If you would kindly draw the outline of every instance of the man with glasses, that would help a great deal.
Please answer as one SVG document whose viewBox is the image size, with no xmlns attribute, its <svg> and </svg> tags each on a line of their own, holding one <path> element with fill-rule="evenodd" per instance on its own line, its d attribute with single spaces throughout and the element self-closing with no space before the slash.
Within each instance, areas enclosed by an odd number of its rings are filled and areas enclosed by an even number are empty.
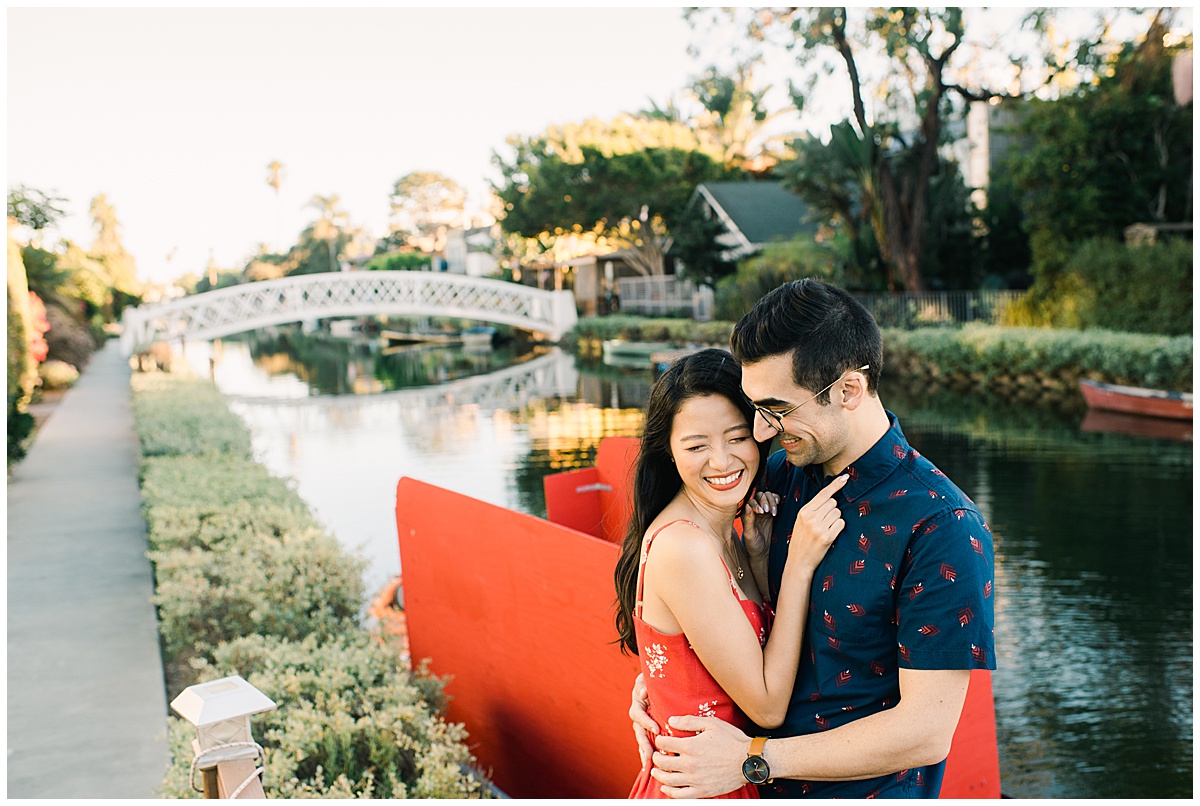
<svg viewBox="0 0 1200 806">
<path fill-rule="evenodd" d="M 674 716 L 655 739 L 654 775 L 671 797 L 710 797 L 733 791 L 750 779 L 764 797 L 937 797 L 972 668 L 995 669 L 993 642 L 993 546 L 990 532 L 975 504 L 931 463 L 909 445 L 895 416 L 884 408 L 876 393 L 883 362 L 881 334 L 871 314 L 845 290 L 807 278 L 783 285 L 763 297 L 735 326 L 730 346 L 743 367 L 743 391 L 755 408 L 754 435 L 760 441 L 777 438 L 782 449 L 769 459 L 764 487 L 781 495 L 770 546 L 747 546 L 776 597 L 787 553 L 788 537 L 801 506 L 832 479 L 844 473 L 851 479 L 835 497 L 847 526 L 831 547 L 814 577 L 803 655 L 784 725 L 748 735 L 718 719 Z M 631 712 L 642 753 L 650 752 L 646 731 L 659 732 L 644 711 L 639 678 Z M 670 727 L 699 732 L 689 739 L 670 736 Z"/>
</svg>

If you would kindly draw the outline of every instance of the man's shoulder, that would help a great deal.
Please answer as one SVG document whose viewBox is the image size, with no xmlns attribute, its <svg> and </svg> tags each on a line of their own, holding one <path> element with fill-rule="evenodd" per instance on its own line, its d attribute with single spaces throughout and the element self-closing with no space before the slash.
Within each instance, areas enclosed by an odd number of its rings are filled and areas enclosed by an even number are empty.
<svg viewBox="0 0 1200 806">
<path fill-rule="evenodd" d="M 969 496 L 942 471 L 928 459 L 911 447 L 909 455 L 901 465 L 902 471 L 927 490 L 931 505 L 931 510 L 941 510 L 952 511 L 958 509 L 965 509 L 978 512 L 978 508 Z"/>
</svg>

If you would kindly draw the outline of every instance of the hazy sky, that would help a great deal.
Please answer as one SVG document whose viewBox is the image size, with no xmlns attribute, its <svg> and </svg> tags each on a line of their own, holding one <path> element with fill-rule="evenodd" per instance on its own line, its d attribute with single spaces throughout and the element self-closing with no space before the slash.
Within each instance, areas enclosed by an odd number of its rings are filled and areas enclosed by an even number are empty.
<svg viewBox="0 0 1200 806">
<path fill-rule="evenodd" d="M 447 174 L 468 189 L 470 207 L 482 202 L 493 153 L 512 134 L 536 134 L 549 125 L 633 111 L 680 90 L 704 65 L 686 55 L 687 44 L 697 38 L 677 8 L 601 9 L 169 9 L 8 9 L 8 187 L 23 184 L 67 198 L 70 214 L 58 233 L 88 246 L 93 238 L 86 212 L 91 197 L 104 192 L 117 211 L 126 243 L 145 279 L 163 280 L 203 269 L 210 256 L 222 267 L 239 266 L 259 242 L 288 246 L 316 215 L 304 206 L 316 194 L 338 194 L 353 223 L 384 235 L 392 183 L 411 170 L 432 170 Z M 283 162 L 286 174 L 278 200 L 265 179 L 270 161 Z"/>
<path fill-rule="evenodd" d="M 394 180 L 416 169 L 447 173 L 468 191 L 468 209 L 480 206 L 494 172 L 490 157 L 511 134 L 534 135 L 550 125 L 617 116 L 678 95 L 693 77 L 714 61 L 728 63 L 743 34 L 735 25 L 690 27 L 679 8 L 363 8 L 359 9 L 282 8 L 204 8 L 11 8 L 7 10 L 7 186 L 25 185 L 66 198 L 69 215 L 49 238 L 66 237 L 88 247 L 94 238 L 87 214 L 90 199 L 103 192 L 119 214 L 125 246 L 136 258 L 142 278 L 160 282 L 203 270 L 210 258 L 221 268 L 240 268 L 261 242 L 285 249 L 316 216 L 307 205 L 314 195 L 338 195 L 353 224 L 384 235 Z M 809 98 L 802 126 L 818 132 L 848 113 L 845 91 Z M 790 57 L 779 53 L 755 74 L 756 83 L 773 85 L 771 109 L 786 107 L 786 81 L 800 78 Z M 1001 45 L 983 48 L 984 57 L 1003 58 L 1005 27 L 991 23 L 968 28 L 989 34 Z M 281 161 L 286 174 L 278 198 L 266 182 L 267 164 Z M 793 131 L 801 126 L 793 115 L 778 125 Z M 699 46 L 700 57 L 688 56 L 688 45 Z"/>
</svg>

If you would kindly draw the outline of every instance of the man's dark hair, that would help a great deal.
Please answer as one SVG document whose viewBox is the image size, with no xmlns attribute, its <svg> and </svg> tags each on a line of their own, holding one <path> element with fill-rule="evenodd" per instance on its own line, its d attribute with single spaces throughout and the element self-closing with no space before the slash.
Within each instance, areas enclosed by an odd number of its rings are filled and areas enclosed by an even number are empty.
<svg viewBox="0 0 1200 806">
<path fill-rule="evenodd" d="M 882 336 L 872 314 L 844 289 L 813 278 L 805 278 L 781 285 L 762 297 L 737 323 L 731 336 L 731 352 L 743 366 L 777 355 L 791 354 L 794 382 L 801 387 L 816 392 L 833 383 L 846 371 L 869 365 L 864 374 L 868 382 L 868 391 L 875 395 L 883 366 Z M 829 404 L 829 392 L 824 392 L 816 399 L 819 405 Z"/>
</svg>

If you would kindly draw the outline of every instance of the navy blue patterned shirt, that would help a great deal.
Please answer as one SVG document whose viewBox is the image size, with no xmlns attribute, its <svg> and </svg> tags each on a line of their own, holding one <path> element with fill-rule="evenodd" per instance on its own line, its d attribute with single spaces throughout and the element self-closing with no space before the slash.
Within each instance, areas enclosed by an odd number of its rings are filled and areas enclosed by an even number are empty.
<svg viewBox="0 0 1200 806">
<path fill-rule="evenodd" d="M 892 427 L 870 450 L 846 469 L 851 478 L 836 496 L 846 527 L 831 546 L 813 578 L 804 650 L 785 723 L 765 735 L 783 737 L 822 732 L 895 706 L 900 697 L 898 670 L 996 669 L 993 639 L 994 563 L 992 536 L 975 504 L 938 469 L 909 445 L 894 414 L 888 412 Z M 938 764 L 861 781 L 821 782 L 779 779 L 759 788 L 765 797 L 938 797 L 945 761 Z M 776 600 L 787 553 L 788 536 L 800 507 L 833 478 L 821 478 L 821 466 L 792 467 L 781 450 L 769 458 L 765 487 L 782 496 L 770 550 L 769 579 L 772 597 Z"/>
</svg>

